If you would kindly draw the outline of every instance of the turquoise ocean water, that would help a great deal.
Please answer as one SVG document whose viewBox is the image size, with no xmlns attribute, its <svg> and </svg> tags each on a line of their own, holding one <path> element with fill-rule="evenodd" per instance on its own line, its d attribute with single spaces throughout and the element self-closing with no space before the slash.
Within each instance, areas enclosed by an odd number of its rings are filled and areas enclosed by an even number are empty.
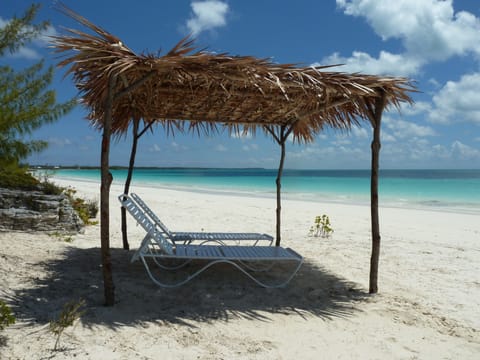
<svg viewBox="0 0 480 360">
<path fill-rule="evenodd" d="M 480 170 L 381 170 L 379 184 L 379 202 L 381 206 L 389 206 L 409 208 L 420 208 L 480 214 Z M 206 169 L 200 168 L 144 169 L 135 169 L 132 184 L 132 189 L 137 185 L 144 185 L 193 191 L 232 193 L 239 195 L 270 197 L 275 196 L 275 188 L 276 169 Z M 368 204 L 370 200 L 370 170 L 284 170 L 282 181 L 282 193 L 285 198 L 318 201 L 357 204 Z M 100 173 L 99 169 L 59 169 L 54 172 L 54 177 L 86 181 L 100 181 Z M 115 183 L 124 183 L 128 170 L 111 170 Z"/>
</svg>

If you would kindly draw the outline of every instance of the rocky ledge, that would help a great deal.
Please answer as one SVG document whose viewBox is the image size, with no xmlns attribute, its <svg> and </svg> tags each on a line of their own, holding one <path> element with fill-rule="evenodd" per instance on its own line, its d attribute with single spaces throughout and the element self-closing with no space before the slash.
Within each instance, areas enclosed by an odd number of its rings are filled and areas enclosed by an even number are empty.
<svg viewBox="0 0 480 360">
<path fill-rule="evenodd" d="M 84 228 L 84 224 L 72 206 L 69 199 L 64 195 L 47 195 L 39 191 L 29 191 L 5 189 L 0 188 L 0 231 L 18 230 L 23 231 L 56 231 L 73 233 L 82 232 Z"/>
</svg>

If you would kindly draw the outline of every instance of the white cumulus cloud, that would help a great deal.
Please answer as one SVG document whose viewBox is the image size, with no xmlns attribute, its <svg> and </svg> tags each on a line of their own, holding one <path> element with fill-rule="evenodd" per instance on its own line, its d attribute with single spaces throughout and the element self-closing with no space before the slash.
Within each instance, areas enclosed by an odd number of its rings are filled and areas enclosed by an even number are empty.
<svg viewBox="0 0 480 360">
<path fill-rule="evenodd" d="M 367 0 L 337 0 L 337 5 L 345 14 L 365 18 L 378 36 L 385 40 L 392 39 L 399 39 L 405 50 L 400 54 L 393 54 L 384 50 L 376 57 L 360 51 L 354 51 L 350 57 L 344 57 L 334 54 L 324 59 L 323 63 L 345 63 L 347 67 L 346 71 L 359 71 L 377 74 L 383 74 L 387 73 L 406 76 L 418 73 L 423 65 L 431 61 L 440 61 L 456 55 L 461 56 L 471 53 L 480 56 L 480 19 L 468 12 L 462 11 L 455 13 L 452 0 L 403 0 L 389 1 Z"/>
<path fill-rule="evenodd" d="M 221 1 L 213 0 L 208 0 L 204 1 L 195 1 L 190 4 L 193 12 L 192 17 L 188 19 L 186 25 L 189 30 L 194 36 L 198 35 L 201 31 L 211 30 L 215 28 L 225 26 L 226 24 L 226 18 L 229 8 L 228 4 Z"/>
<path fill-rule="evenodd" d="M 371 74 L 393 74 L 399 76 L 406 76 L 412 74 L 417 73 L 422 64 L 417 58 L 406 58 L 405 56 L 391 53 L 386 51 L 381 51 L 378 58 L 373 57 L 367 53 L 359 51 L 354 51 L 350 57 L 341 56 L 339 53 L 335 53 L 321 60 L 323 64 L 343 64 L 340 70 L 342 71 L 355 73 L 356 72 Z M 322 65 L 319 63 L 314 63 L 313 66 Z"/>
<path fill-rule="evenodd" d="M 477 149 L 467 145 L 457 140 L 457 141 L 453 142 L 452 147 L 452 154 L 455 158 L 466 159 L 479 159 L 480 161 L 480 150 Z"/>
<path fill-rule="evenodd" d="M 437 135 L 436 131 L 432 128 L 428 126 L 425 126 L 399 119 L 392 119 L 385 116 L 384 122 L 387 128 L 392 135 L 394 137 L 398 139 L 416 138 L 420 138 L 433 136 Z"/>
<path fill-rule="evenodd" d="M 381 132 L 381 142 L 390 143 L 395 143 L 397 140 L 394 136 L 387 131 L 383 130 Z"/>
<path fill-rule="evenodd" d="M 457 121 L 468 121 L 480 125 L 480 73 L 474 73 L 462 76 L 458 82 L 448 81 L 445 85 L 433 98 L 433 108 L 429 114 L 429 120 L 435 123 L 441 123 L 445 124 Z"/>
<path fill-rule="evenodd" d="M 461 55 L 469 51 L 480 54 L 480 44 L 478 40 L 480 33 L 480 20 L 472 14 L 465 11 L 454 12 L 452 0 L 399 0 L 393 1 L 361 0 L 337 0 L 337 5 L 344 10 L 345 14 L 365 17 L 376 33 L 384 39 L 395 38 L 401 39 L 408 53 L 427 59 L 443 60 L 453 55 Z"/>
<path fill-rule="evenodd" d="M 357 127 L 353 127 L 352 130 L 353 135 L 358 138 L 363 139 L 369 139 L 371 135 L 370 136 L 368 132 L 365 128 Z"/>
<path fill-rule="evenodd" d="M 422 101 L 416 101 L 416 102 L 412 104 L 404 103 L 400 104 L 400 113 L 404 115 L 410 116 L 429 113 L 428 112 L 432 110 L 432 104 L 428 102 Z M 396 109 L 393 110 L 396 112 Z"/>
</svg>

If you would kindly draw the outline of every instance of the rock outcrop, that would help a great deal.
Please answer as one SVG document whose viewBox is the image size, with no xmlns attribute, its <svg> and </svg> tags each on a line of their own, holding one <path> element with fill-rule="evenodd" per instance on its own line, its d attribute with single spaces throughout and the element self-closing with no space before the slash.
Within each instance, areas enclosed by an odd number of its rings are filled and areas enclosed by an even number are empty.
<svg viewBox="0 0 480 360">
<path fill-rule="evenodd" d="M 39 191 L 29 191 L 5 189 L 0 188 L 0 231 L 16 230 L 27 231 L 56 231 L 74 233 L 83 231 L 84 224 L 72 206 L 68 198 L 64 195 L 47 195 Z"/>
</svg>

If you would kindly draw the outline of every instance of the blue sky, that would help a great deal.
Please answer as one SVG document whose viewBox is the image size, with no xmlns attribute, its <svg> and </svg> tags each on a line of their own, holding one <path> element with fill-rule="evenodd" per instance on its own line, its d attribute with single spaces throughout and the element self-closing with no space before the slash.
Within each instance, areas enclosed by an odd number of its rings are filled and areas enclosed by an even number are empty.
<svg viewBox="0 0 480 360">
<path fill-rule="evenodd" d="M 480 2 L 469 0 L 304 0 L 290 1 L 276 0 L 248 1 L 244 0 L 172 1 L 143 0 L 133 1 L 120 0 L 84 1 L 63 0 L 65 4 L 91 21 L 122 39 L 124 43 L 136 52 L 165 53 L 187 34 L 194 34 L 198 47 L 218 52 L 267 58 L 279 63 L 295 63 L 302 65 L 346 64 L 337 71 L 406 76 L 415 81 L 421 93 L 412 94 L 416 105 L 385 113 L 382 130 L 381 168 L 480 168 Z M 153 134 L 146 134 L 140 140 L 137 161 L 138 166 L 260 167 L 277 168 L 280 148 L 270 138 L 259 133 L 254 137 L 235 138 L 225 134 L 199 138 L 191 134 L 169 136 L 158 126 Z M 307 145 L 287 144 L 286 168 L 342 169 L 370 168 L 371 128 L 366 124 L 347 133 L 328 131 L 320 134 L 314 143 Z M 101 134 L 93 129 L 85 119 L 86 110 L 79 107 L 54 124 L 43 127 L 33 136 L 50 141 L 49 150 L 28 159 L 33 164 L 68 165 L 99 165 Z M 48 65 L 58 61 L 46 42 L 41 39 L 29 45 L 14 56 L 3 57 L 0 61 L 21 68 L 45 58 Z M 53 25 L 46 34 L 62 34 L 64 27 L 82 29 L 79 25 L 52 8 L 52 1 L 38 1 L 43 4 L 38 19 L 49 19 Z M 31 2 L 22 0 L 3 0 L 0 9 L 0 27 L 15 14 L 21 15 Z M 127 166 L 132 138 L 128 136 L 113 144 L 111 155 L 111 164 Z M 60 101 L 76 95 L 76 90 L 70 78 L 63 78 L 64 70 L 58 68 L 53 86 Z"/>
</svg>

